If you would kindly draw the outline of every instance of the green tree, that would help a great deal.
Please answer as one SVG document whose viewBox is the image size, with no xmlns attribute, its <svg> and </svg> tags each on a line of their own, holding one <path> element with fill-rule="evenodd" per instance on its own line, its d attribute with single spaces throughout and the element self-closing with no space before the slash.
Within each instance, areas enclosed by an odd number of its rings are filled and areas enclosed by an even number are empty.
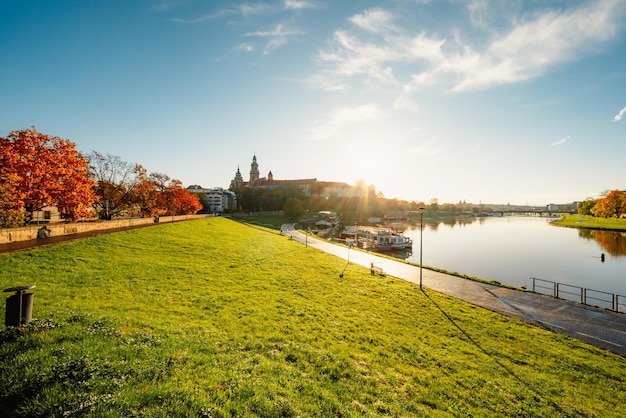
<svg viewBox="0 0 626 418">
<path fill-rule="evenodd" d="M 210 213 L 211 211 L 210 207 L 210 203 L 208 199 L 206 194 L 202 193 L 194 193 L 202 206 L 201 213 Z"/>
<path fill-rule="evenodd" d="M 289 221 L 294 222 L 300 218 L 304 212 L 304 208 L 303 203 L 300 199 L 291 197 L 286 200 L 284 205 L 283 210 L 284 217 Z"/>
<path fill-rule="evenodd" d="M 595 205 L 595 200 L 591 199 L 586 200 L 578 203 L 578 207 L 577 207 L 579 216 L 580 215 L 592 215 L 593 212 L 592 212 Z"/>
<path fill-rule="evenodd" d="M 438 212 L 439 208 L 439 202 L 437 198 L 432 198 L 430 199 L 430 203 L 428 206 L 431 212 Z"/>
</svg>

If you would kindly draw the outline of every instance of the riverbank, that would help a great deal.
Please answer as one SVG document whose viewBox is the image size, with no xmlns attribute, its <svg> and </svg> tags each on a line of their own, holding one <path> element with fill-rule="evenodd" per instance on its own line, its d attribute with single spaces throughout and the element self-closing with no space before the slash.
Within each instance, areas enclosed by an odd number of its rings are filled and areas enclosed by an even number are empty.
<svg viewBox="0 0 626 418">
<path fill-rule="evenodd" d="M 565 215 L 565 216 L 556 220 L 551 222 L 552 225 L 564 227 L 579 228 L 612 231 L 626 231 L 626 219 L 620 218 L 601 218 L 583 215 Z"/>
</svg>

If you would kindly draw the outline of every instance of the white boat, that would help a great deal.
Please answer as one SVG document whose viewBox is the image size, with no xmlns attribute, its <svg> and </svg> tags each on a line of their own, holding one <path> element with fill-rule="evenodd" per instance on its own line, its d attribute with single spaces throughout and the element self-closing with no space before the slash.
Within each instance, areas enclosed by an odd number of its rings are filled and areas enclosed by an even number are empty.
<svg viewBox="0 0 626 418">
<path fill-rule="evenodd" d="M 412 240 L 409 238 L 399 234 L 395 233 L 388 229 L 380 228 L 381 229 L 372 230 L 368 236 L 368 246 L 380 251 L 403 250 L 412 248 Z"/>
<path fill-rule="evenodd" d="M 403 249 L 412 248 L 412 240 L 409 238 L 402 235 L 391 235 L 389 239 L 390 244 L 392 249 Z"/>
</svg>

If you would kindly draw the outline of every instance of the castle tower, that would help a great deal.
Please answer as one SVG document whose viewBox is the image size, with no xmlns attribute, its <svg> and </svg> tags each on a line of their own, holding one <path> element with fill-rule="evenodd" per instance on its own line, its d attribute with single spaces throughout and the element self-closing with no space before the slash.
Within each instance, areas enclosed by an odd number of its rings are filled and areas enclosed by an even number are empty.
<svg viewBox="0 0 626 418">
<path fill-rule="evenodd" d="M 235 177 L 231 182 L 231 188 L 239 188 L 243 186 L 243 179 L 238 166 L 238 168 Z"/>
<path fill-rule="evenodd" d="M 249 184 L 250 186 L 254 186 L 254 185 L 259 178 L 260 173 L 259 172 L 258 165 L 256 157 L 254 154 L 253 159 L 253 160 L 251 164 L 250 177 Z"/>
</svg>

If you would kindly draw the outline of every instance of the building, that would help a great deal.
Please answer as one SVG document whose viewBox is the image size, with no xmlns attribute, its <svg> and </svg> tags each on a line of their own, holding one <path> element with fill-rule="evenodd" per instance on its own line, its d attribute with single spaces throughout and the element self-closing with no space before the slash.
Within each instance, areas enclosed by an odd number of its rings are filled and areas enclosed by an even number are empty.
<svg viewBox="0 0 626 418">
<path fill-rule="evenodd" d="M 235 192 L 218 187 L 207 189 L 197 185 L 193 185 L 186 188 L 190 192 L 199 195 L 200 199 L 208 204 L 208 211 L 211 213 L 222 213 L 236 210 L 237 206 L 237 200 Z"/>
<path fill-rule="evenodd" d="M 306 196 L 320 195 L 327 198 L 348 197 L 359 197 L 364 196 L 367 192 L 366 184 L 358 184 L 355 186 L 351 186 L 346 183 L 338 182 L 331 182 L 319 181 L 315 178 L 287 180 L 276 180 L 271 170 L 266 177 L 260 177 L 259 167 L 256 155 L 254 155 L 252 161 L 248 181 L 244 181 L 239 166 L 237 169 L 234 179 L 231 181 L 230 188 L 235 189 L 246 187 L 264 188 L 267 189 L 296 187 Z"/>
</svg>

